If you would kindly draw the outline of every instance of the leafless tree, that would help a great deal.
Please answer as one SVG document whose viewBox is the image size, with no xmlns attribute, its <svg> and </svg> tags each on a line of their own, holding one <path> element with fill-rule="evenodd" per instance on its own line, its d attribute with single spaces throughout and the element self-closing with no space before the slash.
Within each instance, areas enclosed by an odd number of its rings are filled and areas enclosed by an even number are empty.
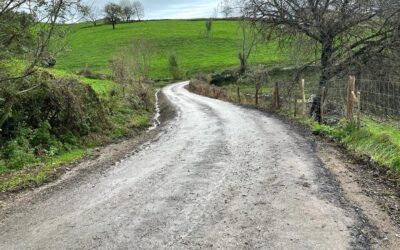
<svg viewBox="0 0 400 250">
<path fill-rule="evenodd" d="M 83 15 L 83 19 L 87 21 L 92 23 L 95 26 L 97 26 L 97 22 L 100 18 L 101 15 L 100 12 L 99 8 L 92 3 L 91 5 L 81 5 L 80 10 L 81 14 Z"/>
<path fill-rule="evenodd" d="M 129 22 L 131 18 L 131 17 L 135 15 L 135 9 L 133 3 L 132 3 L 128 0 L 121 0 L 119 4 L 121 8 L 122 12 L 122 18 L 127 22 Z"/>
<path fill-rule="evenodd" d="M 241 37 L 239 48 L 238 57 L 240 62 L 239 73 L 244 74 L 248 66 L 248 61 L 258 41 L 259 35 L 257 30 L 253 24 L 248 17 L 247 1 L 243 0 L 236 0 L 232 8 L 236 9 L 240 15 L 239 26 L 239 30 Z"/>
<path fill-rule="evenodd" d="M 30 1 L 26 0 L 1 0 L 0 3 L 0 15 L 17 10 L 25 4 L 26 4 Z"/>
<path fill-rule="evenodd" d="M 212 30 L 213 21 L 210 17 L 209 19 L 205 21 L 206 35 L 206 37 L 209 37 Z"/>
<path fill-rule="evenodd" d="M 140 83 L 142 79 L 146 80 L 149 79 L 150 75 L 151 67 L 151 63 L 154 53 L 154 47 L 150 40 L 144 39 L 138 39 L 134 41 L 132 45 L 131 50 L 132 57 L 134 61 L 134 71 L 137 77 L 137 79 Z"/>
<path fill-rule="evenodd" d="M 362 65 L 369 61 L 373 56 L 386 51 L 399 42 L 400 2 L 395 0 L 291 0 L 248 0 L 249 10 L 249 17 L 257 24 L 263 24 L 262 29 L 264 31 L 273 29 L 275 33 L 285 36 L 289 34 L 303 34 L 316 42 L 319 48 L 321 71 L 319 94 L 315 100 L 311 112 L 320 121 L 320 110 L 322 89 L 327 90 L 327 83 L 331 78 L 355 65 Z"/>
<path fill-rule="evenodd" d="M 144 18 L 145 14 L 145 10 L 143 5 L 142 2 L 138 1 L 134 1 L 132 4 L 134 10 L 134 14 L 137 18 L 139 22 L 140 21 Z"/>
<path fill-rule="evenodd" d="M 225 18 L 229 18 L 232 17 L 234 10 L 232 5 L 232 1 L 230 0 L 224 0 L 220 3 L 221 13 L 223 14 Z"/>
</svg>

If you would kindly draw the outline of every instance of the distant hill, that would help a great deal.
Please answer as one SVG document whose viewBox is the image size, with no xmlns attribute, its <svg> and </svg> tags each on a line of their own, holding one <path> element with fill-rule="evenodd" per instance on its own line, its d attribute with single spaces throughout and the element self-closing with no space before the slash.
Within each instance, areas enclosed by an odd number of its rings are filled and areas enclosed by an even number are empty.
<svg viewBox="0 0 400 250">
<path fill-rule="evenodd" d="M 75 25 L 75 32 L 70 35 L 68 50 L 59 56 L 56 68 L 74 72 L 79 71 L 87 65 L 91 70 L 99 72 L 108 72 L 108 60 L 119 49 L 130 44 L 132 40 L 140 38 L 148 39 L 154 45 L 155 55 L 152 62 L 151 77 L 156 78 L 169 78 L 168 65 L 168 56 L 170 52 L 175 52 L 178 56 L 183 69 L 190 74 L 201 71 L 214 71 L 233 66 L 238 65 L 237 55 L 240 44 L 240 34 L 237 21 L 221 20 L 214 21 L 211 35 L 208 39 L 204 34 L 205 30 L 205 20 L 162 20 L 158 21 L 135 22 L 126 24 L 118 24 L 114 31 L 110 25 L 100 25 L 94 26 L 89 23 Z M 280 56 L 276 44 L 268 45 L 262 44 L 256 47 L 250 63 L 269 63 L 285 60 Z"/>
</svg>

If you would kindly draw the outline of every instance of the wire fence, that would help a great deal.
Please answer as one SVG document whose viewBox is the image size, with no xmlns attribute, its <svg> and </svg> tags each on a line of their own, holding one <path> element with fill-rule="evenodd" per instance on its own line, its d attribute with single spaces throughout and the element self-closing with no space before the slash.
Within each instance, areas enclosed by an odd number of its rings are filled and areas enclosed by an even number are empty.
<svg viewBox="0 0 400 250">
<path fill-rule="evenodd" d="M 400 82 L 363 79 L 355 79 L 353 93 L 349 94 L 349 85 L 351 80 L 344 78 L 330 80 L 327 85 L 327 94 L 325 104 L 326 117 L 335 117 L 339 119 L 345 117 L 348 109 L 356 110 L 363 116 L 379 121 L 392 122 L 396 123 L 400 122 Z M 355 98 L 352 100 L 348 99 Z"/>
<path fill-rule="evenodd" d="M 353 89 L 348 90 L 351 83 L 351 77 L 332 78 L 322 89 L 319 85 L 319 81 L 315 79 L 310 80 L 304 79 L 304 91 L 301 87 L 299 82 L 287 81 L 272 81 L 268 86 L 269 92 L 259 97 L 259 107 L 267 109 L 273 108 L 274 96 L 274 92 L 278 92 L 279 100 L 275 100 L 278 104 L 280 109 L 293 113 L 293 115 L 308 115 L 315 98 L 322 97 L 324 122 L 330 123 L 334 123 L 342 119 L 362 119 L 360 116 L 382 122 L 389 122 L 400 126 L 400 81 L 373 80 L 360 78 L 360 79 L 355 78 Z M 247 89 L 243 94 L 242 102 L 246 104 L 251 104 L 254 100 L 254 94 Z"/>
</svg>

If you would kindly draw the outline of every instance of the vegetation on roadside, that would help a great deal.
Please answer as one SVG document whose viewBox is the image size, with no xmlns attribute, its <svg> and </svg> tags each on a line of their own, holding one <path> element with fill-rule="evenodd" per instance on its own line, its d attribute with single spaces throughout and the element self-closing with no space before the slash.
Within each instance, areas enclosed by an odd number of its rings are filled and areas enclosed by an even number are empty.
<svg viewBox="0 0 400 250">
<path fill-rule="evenodd" d="M 24 0 L 17 0 L 0 6 L 0 27 L 2 32 L 0 60 L 0 191 L 13 190 L 24 187 L 40 185 L 53 177 L 62 164 L 78 160 L 94 147 L 124 136 L 133 135 L 149 126 L 154 110 L 155 92 L 149 80 L 151 50 L 151 44 L 144 40 L 137 40 L 119 47 L 120 51 L 107 54 L 108 62 L 106 73 L 92 72 L 87 65 L 73 72 L 53 68 L 58 62 L 58 53 L 64 51 L 67 36 L 74 24 L 67 25 L 62 23 L 74 21 L 74 14 L 85 9 L 80 1 L 29 1 L 30 13 L 21 12 L 19 7 L 29 2 Z M 103 53 L 96 47 L 97 53 Z M 136 1 L 136 7 L 140 3 Z"/>
<path fill-rule="evenodd" d="M 357 128 L 354 124 L 345 124 L 342 126 L 335 126 L 323 125 L 315 123 L 312 123 L 313 133 L 325 135 L 337 140 L 359 156 L 364 156 L 369 157 L 372 161 L 384 166 L 388 167 L 394 170 L 398 173 L 400 173 L 400 146 L 399 129 L 392 125 L 379 123 L 372 120 L 365 120 L 363 125 L 361 128 Z"/>
<path fill-rule="evenodd" d="M 106 143 L 114 139 L 129 135 L 149 126 L 150 120 L 153 113 L 153 90 L 149 88 L 144 91 L 139 91 L 135 89 L 123 91 L 123 85 L 110 79 L 105 80 L 74 76 L 58 70 L 54 71 L 42 69 L 33 74 L 27 83 L 33 85 L 40 80 L 40 86 L 28 94 L 20 96 L 9 117 L 2 128 L 0 140 L 0 190 L 8 190 L 26 186 L 39 185 L 49 180 L 55 174 L 54 170 L 64 164 L 80 159 L 93 147 Z"/>
</svg>

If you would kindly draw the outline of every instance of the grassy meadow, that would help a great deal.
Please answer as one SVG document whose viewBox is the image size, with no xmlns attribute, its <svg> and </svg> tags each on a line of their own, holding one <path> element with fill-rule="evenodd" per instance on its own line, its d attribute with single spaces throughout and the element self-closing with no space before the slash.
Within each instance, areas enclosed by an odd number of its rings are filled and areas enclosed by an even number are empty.
<svg viewBox="0 0 400 250">
<path fill-rule="evenodd" d="M 69 36 L 67 50 L 59 56 L 56 68 L 72 72 L 76 72 L 86 67 L 93 71 L 105 73 L 109 72 L 109 61 L 115 53 L 127 46 L 137 39 L 146 39 L 153 50 L 150 76 L 155 79 L 166 79 L 171 78 L 168 68 L 168 54 L 173 53 L 177 54 L 182 70 L 190 74 L 198 72 L 211 72 L 238 65 L 238 49 L 240 45 L 240 34 L 237 21 L 214 21 L 209 38 L 205 34 L 205 20 L 192 21 L 176 20 L 163 20 L 161 21 L 148 21 L 117 25 L 114 31 L 110 25 L 103 25 L 81 24 L 73 26 L 73 31 Z M 259 44 L 252 54 L 250 60 L 250 64 L 260 64 L 281 63 L 287 60 L 278 49 L 277 42 L 267 44 Z"/>
</svg>

